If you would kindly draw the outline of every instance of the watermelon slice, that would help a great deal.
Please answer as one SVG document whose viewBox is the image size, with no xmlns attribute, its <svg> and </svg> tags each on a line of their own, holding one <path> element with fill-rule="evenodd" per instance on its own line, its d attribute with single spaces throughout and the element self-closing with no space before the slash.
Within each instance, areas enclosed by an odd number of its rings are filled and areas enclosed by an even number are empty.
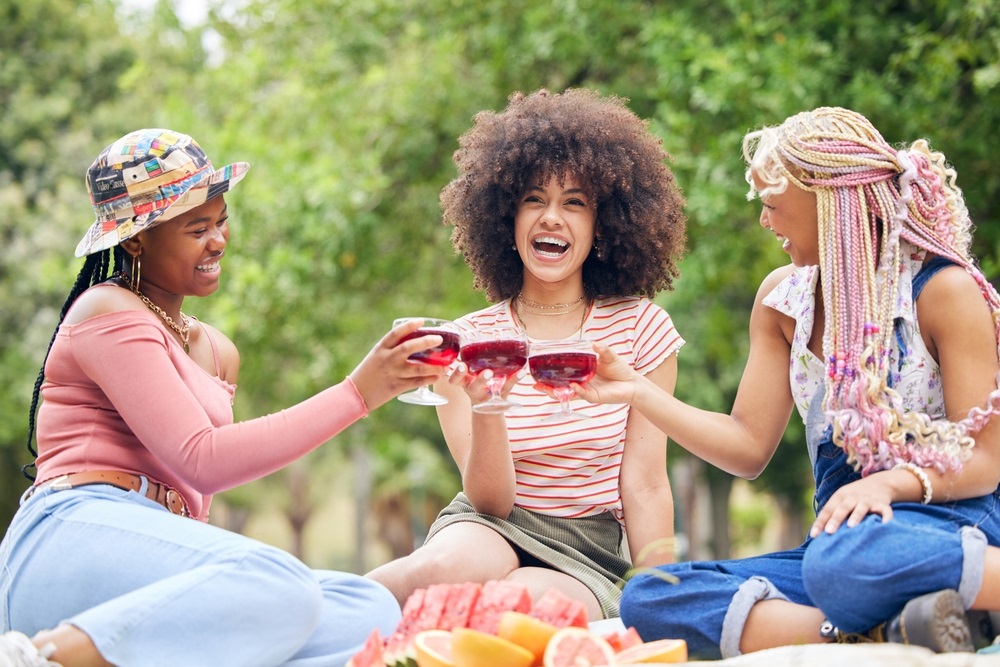
<svg viewBox="0 0 1000 667">
<path fill-rule="evenodd" d="M 467 628 L 473 610 L 482 588 L 482 584 L 470 582 L 452 585 L 449 591 L 444 611 L 441 616 L 438 627 L 444 630 L 451 630 L 457 627 Z"/>
<path fill-rule="evenodd" d="M 447 584 L 433 584 L 426 589 L 421 607 L 413 624 L 409 630 L 403 646 L 402 653 L 397 655 L 397 665 L 401 656 L 406 667 L 416 667 L 416 648 L 414 640 L 417 634 L 425 630 L 439 629 L 439 623 L 444 612 L 446 603 L 452 586 Z"/>
<path fill-rule="evenodd" d="M 394 631 L 387 640 L 383 652 L 384 665 L 391 666 L 405 663 L 405 648 L 415 634 L 412 629 L 416 622 L 421 610 L 426 592 L 426 589 L 416 589 L 407 599 L 402 609 L 402 618 Z"/>
<path fill-rule="evenodd" d="M 368 637 L 362 648 L 347 662 L 346 667 L 384 667 L 383 644 L 383 640 L 377 628 L 376 627 Z"/>
<path fill-rule="evenodd" d="M 438 629 L 441 617 L 452 586 L 447 584 L 433 584 L 426 589 L 419 613 L 409 633 L 411 638 L 421 631 L 431 629 Z"/>
<path fill-rule="evenodd" d="M 528 613 L 538 619 L 557 627 L 575 627 L 588 628 L 588 620 L 586 608 L 583 603 L 568 596 L 557 589 L 553 588 L 545 592 L 532 606 Z"/>
<path fill-rule="evenodd" d="M 501 615 L 506 611 L 529 612 L 532 606 L 531 596 L 526 586 L 513 582 L 493 580 L 487 582 L 483 585 L 470 617 L 467 627 L 471 629 L 491 634 L 496 634 L 499 624 Z"/>
</svg>

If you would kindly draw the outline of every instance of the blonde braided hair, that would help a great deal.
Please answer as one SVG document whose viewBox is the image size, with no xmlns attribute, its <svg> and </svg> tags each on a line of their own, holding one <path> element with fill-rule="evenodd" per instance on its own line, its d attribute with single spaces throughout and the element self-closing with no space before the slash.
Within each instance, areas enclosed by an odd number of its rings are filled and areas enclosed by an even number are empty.
<svg viewBox="0 0 1000 667">
<path fill-rule="evenodd" d="M 822 346 L 828 367 L 823 408 L 833 425 L 833 440 L 847 452 L 850 462 L 865 475 L 905 462 L 941 470 L 958 470 L 971 454 L 973 437 L 1000 408 L 1000 389 L 993 389 L 983 404 L 959 422 L 932 418 L 926 413 L 906 409 L 899 394 L 889 384 L 889 356 L 893 343 L 893 309 L 898 293 L 897 281 L 904 260 L 903 241 L 962 266 L 975 279 L 993 315 L 1000 342 L 1000 297 L 978 268 L 970 254 L 972 224 L 953 168 L 921 138 L 905 150 L 892 148 L 865 117 L 848 109 L 825 107 L 791 116 L 783 124 L 747 133 L 742 152 L 747 163 L 748 199 L 782 192 L 791 184 L 816 194 L 823 297 L 827 312 Z M 754 187 L 751 171 L 766 185 L 759 193 Z"/>
</svg>

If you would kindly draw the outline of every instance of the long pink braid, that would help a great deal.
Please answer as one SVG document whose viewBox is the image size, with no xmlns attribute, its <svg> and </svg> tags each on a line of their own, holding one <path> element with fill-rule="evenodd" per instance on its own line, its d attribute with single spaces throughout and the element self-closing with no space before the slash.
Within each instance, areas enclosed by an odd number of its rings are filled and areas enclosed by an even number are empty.
<svg viewBox="0 0 1000 667">
<path fill-rule="evenodd" d="M 791 184 L 816 193 L 820 251 L 820 271 L 826 314 L 823 347 L 828 366 L 824 407 L 833 428 L 834 441 L 848 453 L 849 459 L 864 475 L 905 462 L 944 470 L 958 470 L 971 453 L 973 437 L 1000 409 L 1000 389 L 995 389 L 963 420 L 932 419 L 927 413 L 906 409 L 899 394 L 888 384 L 890 353 L 894 344 L 893 313 L 899 294 L 898 279 L 906 260 L 904 243 L 956 262 L 974 277 L 993 315 L 1000 355 L 1000 298 L 970 257 L 972 224 L 952 170 L 941 153 L 932 152 L 924 139 L 916 141 L 906 150 L 894 150 L 864 116 L 846 109 L 823 107 L 788 118 L 783 124 L 749 133 L 742 144 L 751 189 L 748 198 L 755 196 L 751 168 L 766 185 L 761 195 L 781 192 Z"/>
</svg>

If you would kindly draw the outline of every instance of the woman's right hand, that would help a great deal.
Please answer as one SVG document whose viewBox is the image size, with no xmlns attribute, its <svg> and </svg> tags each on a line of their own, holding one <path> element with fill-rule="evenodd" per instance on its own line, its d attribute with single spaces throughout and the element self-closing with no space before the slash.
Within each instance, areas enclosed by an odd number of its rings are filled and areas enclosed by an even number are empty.
<svg viewBox="0 0 1000 667">
<path fill-rule="evenodd" d="M 595 343 L 594 348 L 598 355 L 598 363 L 595 377 L 583 386 L 575 383 L 570 384 L 578 396 L 592 403 L 631 403 L 634 398 L 637 384 L 641 377 L 630 365 L 603 343 Z"/>
<path fill-rule="evenodd" d="M 401 393 L 415 389 L 422 385 L 430 385 L 439 380 L 448 368 L 424 363 L 409 361 L 408 357 L 413 353 L 430 349 L 442 343 L 442 336 L 435 334 L 429 334 L 400 343 L 405 336 L 419 329 L 423 322 L 414 318 L 390 330 L 370 351 L 349 376 L 371 412 Z"/>
</svg>

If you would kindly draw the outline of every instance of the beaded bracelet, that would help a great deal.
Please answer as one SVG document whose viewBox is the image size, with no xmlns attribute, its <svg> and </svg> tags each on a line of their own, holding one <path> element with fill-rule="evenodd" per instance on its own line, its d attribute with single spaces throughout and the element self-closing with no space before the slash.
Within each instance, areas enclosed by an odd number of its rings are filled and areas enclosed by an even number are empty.
<svg viewBox="0 0 1000 667">
<path fill-rule="evenodd" d="M 909 471 L 915 475 L 920 481 L 923 492 L 922 504 L 929 504 L 933 497 L 933 491 L 931 482 L 925 471 L 920 467 L 910 462 L 902 462 L 895 465 L 893 470 L 904 469 Z"/>
</svg>

